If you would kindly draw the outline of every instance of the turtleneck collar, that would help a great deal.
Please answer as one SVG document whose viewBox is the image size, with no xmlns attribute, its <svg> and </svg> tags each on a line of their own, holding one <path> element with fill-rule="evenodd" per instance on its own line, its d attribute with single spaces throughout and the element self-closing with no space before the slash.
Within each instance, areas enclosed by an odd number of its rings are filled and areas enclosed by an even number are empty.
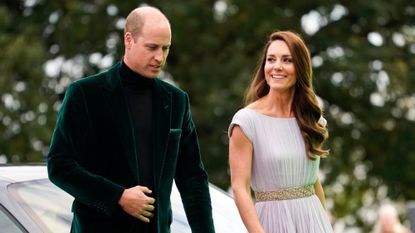
<svg viewBox="0 0 415 233">
<path fill-rule="evenodd" d="M 122 61 L 119 69 L 122 85 L 130 89 L 139 90 L 153 89 L 152 88 L 154 84 L 155 80 L 154 78 L 147 78 L 135 72 L 126 65 L 124 61 Z"/>
</svg>

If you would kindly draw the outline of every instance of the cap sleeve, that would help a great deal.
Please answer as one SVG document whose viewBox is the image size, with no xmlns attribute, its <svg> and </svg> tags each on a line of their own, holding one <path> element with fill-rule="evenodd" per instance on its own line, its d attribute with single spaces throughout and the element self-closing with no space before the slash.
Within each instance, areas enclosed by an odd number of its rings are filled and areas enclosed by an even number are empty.
<svg viewBox="0 0 415 233">
<path fill-rule="evenodd" d="M 247 111 L 243 109 L 240 109 L 234 116 L 229 126 L 228 131 L 228 137 L 230 138 L 232 134 L 232 131 L 235 125 L 238 125 L 241 129 L 247 138 L 252 142 L 254 138 L 254 128 L 252 123 L 252 119 Z"/>
</svg>

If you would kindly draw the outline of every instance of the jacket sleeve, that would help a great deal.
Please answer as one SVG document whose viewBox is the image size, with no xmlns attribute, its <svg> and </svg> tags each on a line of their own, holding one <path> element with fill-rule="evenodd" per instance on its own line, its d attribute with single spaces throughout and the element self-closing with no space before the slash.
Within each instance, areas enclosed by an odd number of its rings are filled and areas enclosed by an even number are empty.
<svg viewBox="0 0 415 233">
<path fill-rule="evenodd" d="M 189 100 L 187 94 L 185 97 L 185 112 L 183 120 L 182 133 L 180 144 L 179 152 L 175 178 L 177 187 L 180 193 L 187 218 L 193 233 L 215 233 L 213 222 L 211 202 L 208 181 L 208 177 L 201 159 L 198 139 L 195 126 L 191 116 Z"/>
<path fill-rule="evenodd" d="M 47 163 L 49 179 L 56 185 L 74 197 L 76 201 L 105 214 L 111 216 L 118 205 L 118 201 L 122 194 L 124 188 L 102 177 L 92 173 L 85 168 L 83 161 L 87 158 L 98 163 L 99 156 L 88 154 L 88 138 L 92 135 L 89 122 L 88 109 L 81 86 L 74 82 L 67 89 L 60 111 L 59 110 L 56 126 L 51 141 L 49 152 L 47 158 Z"/>
</svg>

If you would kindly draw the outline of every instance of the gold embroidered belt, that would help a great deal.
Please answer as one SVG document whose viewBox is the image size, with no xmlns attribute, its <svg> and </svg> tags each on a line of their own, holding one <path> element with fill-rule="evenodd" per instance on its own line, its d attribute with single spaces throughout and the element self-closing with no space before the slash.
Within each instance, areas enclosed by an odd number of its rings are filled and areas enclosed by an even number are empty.
<svg viewBox="0 0 415 233">
<path fill-rule="evenodd" d="M 257 201 L 268 201 L 281 200 L 285 200 L 301 198 L 310 196 L 314 194 L 315 193 L 313 184 L 309 185 L 300 187 L 293 187 L 276 190 L 273 191 L 255 192 L 255 196 Z"/>
</svg>

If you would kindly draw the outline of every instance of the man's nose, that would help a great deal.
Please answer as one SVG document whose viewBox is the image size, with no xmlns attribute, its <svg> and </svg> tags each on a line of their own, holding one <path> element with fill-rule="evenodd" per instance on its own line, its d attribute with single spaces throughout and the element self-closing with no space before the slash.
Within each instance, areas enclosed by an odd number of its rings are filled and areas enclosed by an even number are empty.
<svg viewBox="0 0 415 233">
<path fill-rule="evenodd" d="M 155 55 L 154 57 L 156 61 L 162 63 L 164 59 L 164 53 L 162 49 L 161 48 L 157 50 Z"/>
</svg>

